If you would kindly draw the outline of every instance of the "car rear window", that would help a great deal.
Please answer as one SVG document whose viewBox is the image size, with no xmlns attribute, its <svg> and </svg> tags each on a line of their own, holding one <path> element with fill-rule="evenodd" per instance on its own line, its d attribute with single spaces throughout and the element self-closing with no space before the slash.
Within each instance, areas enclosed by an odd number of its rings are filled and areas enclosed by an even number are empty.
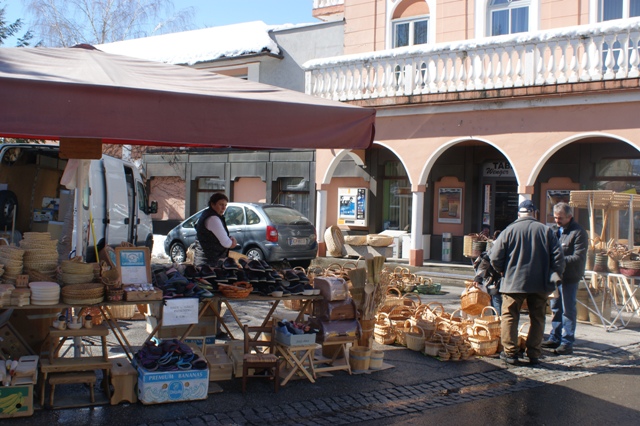
<svg viewBox="0 0 640 426">
<path fill-rule="evenodd" d="M 308 219 L 299 212 L 291 208 L 278 206 L 272 207 L 265 207 L 264 211 L 271 221 L 273 223 L 277 225 L 306 225 L 311 224 Z"/>
</svg>

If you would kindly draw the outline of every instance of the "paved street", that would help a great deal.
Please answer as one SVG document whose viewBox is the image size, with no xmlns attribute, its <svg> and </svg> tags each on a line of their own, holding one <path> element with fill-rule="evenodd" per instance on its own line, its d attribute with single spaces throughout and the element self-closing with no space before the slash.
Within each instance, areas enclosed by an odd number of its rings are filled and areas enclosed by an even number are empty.
<svg viewBox="0 0 640 426">
<path fill-rule="evenodd" d="M 3 425 L 41 425 L 64 424 L 101 426 L 114 424 L 141 425 L 232 425 L 365 424 L 369 425 L 442 423 L 473 424 L 566 424 L 565 419 L 592 425 L 592 420 L 606 418 L 621 424 L 636 424 L 630 420 L 640 417 L 636 411 L 640 393 L 634 381 L 639 372 L 640 348 L 640 323 L 636 318 L 629 328 L 606 333 L 601 327 L 580 323 L 578 327 L 576 350 L 572 356 L 546 356 L 540 368 L 506 367 L 497 357 L 475 357 L 468 361 L 443 362 L 400 347 L 385 346 L 385 361 L 395 367 L 388 370 L 350 376 L 344 372 L 334 372 L 331 377 L 320 377 L 315 384 L 300 380 L 290 382 L 275 395 L 268 381 L 253 381 L 248 384 L 248 392 L 242 396 L 240 379 L 218 383 L 223 392 L 209 395 L 208 400 L 146 406 L 142 404 L 103 405 L 92 408 L 37 410 L 32 417 L 3 421 Z M 443 286 L 443 293 L 422 302 L 439 301 L 449 312 L 459 306 L 460 286 Z M 254 322 L 264 314 L 265 304 L 245 303 L 239 305 L 238 314 L 243 321 Z M 139 344 L 146 334 L 142 321 L 122 321 L 134 344 Z M 119 348 L 112 342 L 112 356 L 118 356 Z M 566 406 L 576 407 L 567 413 Z"/>
</svg>

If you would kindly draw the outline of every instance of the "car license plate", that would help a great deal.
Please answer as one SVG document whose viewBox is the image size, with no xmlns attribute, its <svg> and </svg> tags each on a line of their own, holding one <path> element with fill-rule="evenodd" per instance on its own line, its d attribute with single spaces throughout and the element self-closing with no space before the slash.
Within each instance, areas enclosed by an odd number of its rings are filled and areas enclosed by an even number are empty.
<svg viewBox="0 0 640 426">
<path fill-rule="evenodd" d="M 300 245 L 307 245 L 308 243 L 308 238 L 289 238 L 289 245 L 293 246 Z"/>
</svg>

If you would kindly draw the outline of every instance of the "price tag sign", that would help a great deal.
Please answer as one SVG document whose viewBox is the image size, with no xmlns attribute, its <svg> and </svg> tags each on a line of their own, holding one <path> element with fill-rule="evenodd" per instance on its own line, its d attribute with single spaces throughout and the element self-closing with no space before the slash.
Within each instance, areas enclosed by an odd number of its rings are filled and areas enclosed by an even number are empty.
<svg viewBox="0 0 640 426">
<path fill-rule="evenodd" d="M 198 303 L 200 301 L 196 298 L 184 298 L 180 299 L 169 299 L 163 309 L 163 325 L 166 326 L 185 325 L 198 323 Z"/>
</svg>

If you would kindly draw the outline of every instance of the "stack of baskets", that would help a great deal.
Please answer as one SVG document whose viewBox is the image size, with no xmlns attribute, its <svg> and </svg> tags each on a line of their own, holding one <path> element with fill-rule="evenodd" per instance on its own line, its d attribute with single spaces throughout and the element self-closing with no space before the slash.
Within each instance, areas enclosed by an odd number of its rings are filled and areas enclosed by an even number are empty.
<svg viewBox="0 0 640 426">
<path fill-rule="evenodd" d="M 385 345 L 390 345 L 395 342 L 397 337 L 396 332 L 389 319 L 388 314 L 384 313 L 379 313 L 374 326 L 374 338 L 377 343 Z"/>
<path fill-rule="evenodd" d="M 61 292 L 63 303 L 79 305 L 91 305 L 103 302 L 105 293 L 104 285 L 100 283 L 83 283 L 81 284 L 69 284 L 62 287 Z"/>
<path fill-rule="evenodd" d="M 468 340 L 477 355 L 484 356 L 492 355 L 496 353 L 499 345 L 499 338 L 493 338 L 488 328 L 482 325 L 473 325 L 472 335 L 468 336 Z"/>
<path fill-rule="evenodd" d="M 63 260 L 61 263 L 58 279 L 62 287 L 73 284 L 91 283 L 94 279 L 94 268 L 93 264 L 83 262 L 74 259 L 70 260 Z"/>
<path fill-rule="evenodd" d="M 20 243 L 20 247 L 25 250 L 24 257 L 24 271 L 31 275 L 32 272 L 37 272 L 37 278 L 40 279 L 46 278 L 50 280 L 55 278 L 58 261 L 57 244 L 57 240 L 52 240 L 49 232 L 24 232 L 23 239 Z"/>
<path fill-rule="evenodd" d="M 14 284 L 16 283 L 17 276 L 23 273 L 23 262 L 24 250 L 18 248 L 14 246 L 6 245 L 2 245 L 0 248 L 0 264 L 4 265 L 3 283 Z"/>
</svg>

